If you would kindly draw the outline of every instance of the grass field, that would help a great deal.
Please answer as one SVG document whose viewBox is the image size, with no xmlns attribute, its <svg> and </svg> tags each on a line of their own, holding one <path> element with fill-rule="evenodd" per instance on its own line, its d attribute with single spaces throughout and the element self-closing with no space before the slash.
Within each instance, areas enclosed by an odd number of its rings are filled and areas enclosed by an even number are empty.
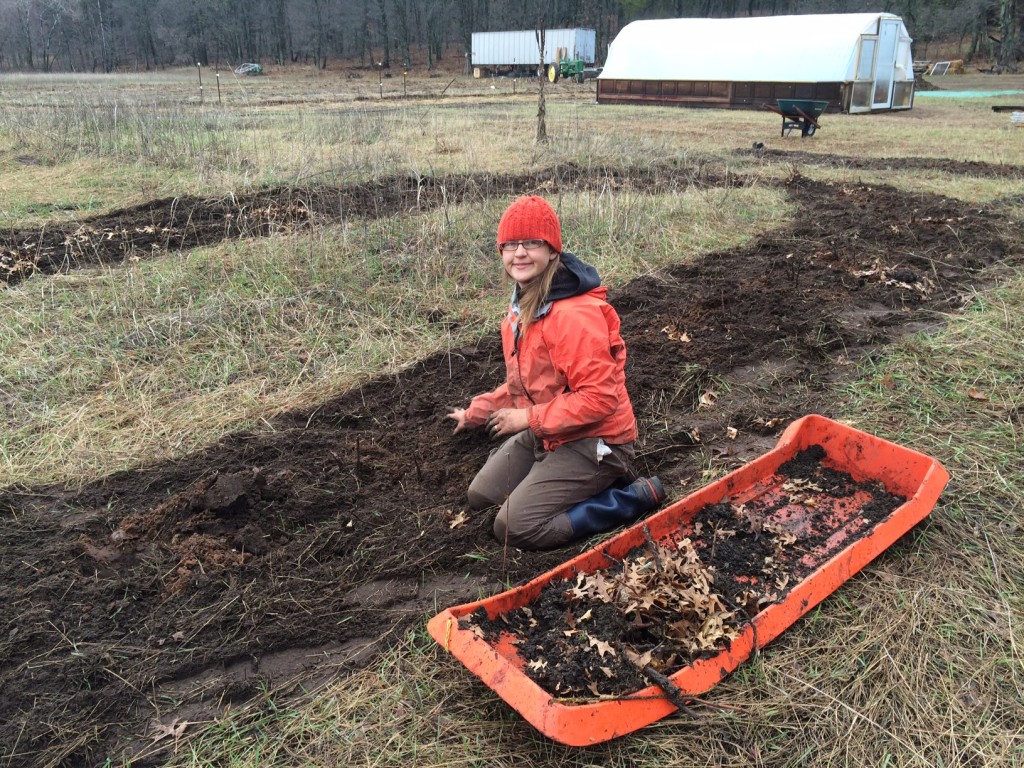
<svg viewBox="0 0 1024 768">
<path fill-rule="evenodd" d="M 313 681 L 299 674 L 198 717 L 155 695 L 157 728 L 142 732 L 134 719 L 66 732 L 63 749 L 35 746 L 12 727 L 0 742 L 0 765 L 71 765 L 84 754 L 95 764 L 233 765 L 1002 766 L 1024 766 L 1024 285 L 1020 247 L 977 274 L 956 309 L 936 311 L 918 328 L 855 359 L 841 378 L 800 384 L 827 393 L 834 416 L 935 457 L 953 477 L 930 518 L 706 696 L 712 704 L 600 746 L 574 750 L 546 740 L 425 635 L 426 611 L 388 645 L 356 664 L 340 663 Z M 814 138 L 781 137 L 773 113 L 599 106 L 592 83 L 547 87 L 547 144 L 536 145 L 537 83 L 422 73 L 378 79 L 377 72 L 272 71 L 259 78 L 204 72 L 201 94 L 196 71 L 116 76 L 0 76 L 0 228 L 40 232 L 154 200 L 190 195 L 219 200 L 264 188 L 369 184 L 383 178 L 494 177 L 567 166 L 604 179 L 624 169 L 659 179 L 681 170 L 709 183 L 647 189 L 634 182 L 538 193 L 556 195 L 568 245 L 597 265 L 612 290 L 792 227 L 800 214 L 780 183 L 797 175 L 828 184 L 889 187 L 911 200 L 941 195 L 1018 242 L 1024 214 L 1024 131 L 991 105 L 1022 103 L 1020 96 L 919 99 L 911 112 L 862 116 L 826 115 Z M 53 483 L 70 493 L 117 473 L 182 461 L 234 434 L 271 435 L 283 414 L 308 413 L 361 385 L 495 333 L 507 296 L 493 253 L 493 231 L 508 198 L 479 196 L 377 217 L 343 216 L 264 237 L 240 237 L 183 252 L 129 254 L 126 260 L 0 285 L 0 539 L 27 534 L 15 500 Z M 33 666 L 17 660 L 17 642 L 32 631 L 17 615 L 4 616 L 0 654 L 3 687 L 20 686 Z M 971 76 L 940 88 L 1024 90 L 1024 77 Z M 685 456 L 692 484 L 723 471 L 709 445 Z M 5 574 L 25 568 L 0 542 Z M 454 322 L 425 322 L 438 312 Z M 20 597 L 9 583 L 5 603 Z"/>
</svg>

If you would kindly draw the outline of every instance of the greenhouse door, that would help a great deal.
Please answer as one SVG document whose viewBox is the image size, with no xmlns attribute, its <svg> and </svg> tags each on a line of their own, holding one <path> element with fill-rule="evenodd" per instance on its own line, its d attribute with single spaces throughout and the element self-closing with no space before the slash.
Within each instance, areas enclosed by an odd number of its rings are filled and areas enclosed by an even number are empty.
<svg viewBox="0 0 1024 768">
<path fill-rule="evenodd" d="M 895 71 L 895 56 L 899 40 L 901 20 L 897 19 L 882 19 L 880 23 L 878 42 L 875 60 L 874 84 L 872 94 L 872 109 L 887 109 L 892 107 L 893 87 L 893 82 Z"/>
</svg>

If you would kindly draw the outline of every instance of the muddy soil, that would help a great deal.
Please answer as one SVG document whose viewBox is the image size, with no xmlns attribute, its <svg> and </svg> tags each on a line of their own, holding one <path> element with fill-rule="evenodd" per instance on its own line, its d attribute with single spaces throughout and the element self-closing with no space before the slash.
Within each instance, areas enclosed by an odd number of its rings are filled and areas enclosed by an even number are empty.
<svg viewBox="0 0 1024 768">
<path fill-rule="evenodd" d="M 47 487 L 0 489 L 0 577 L 5 601 L 0 639 L 0 750 L 5 765 L 90 765 L 134 755 L 138 765 L 158 764 L 171 739 L 154 740 L 152 725 L 205 721 L 270 687 L 284 691 L 296 680 L 308 690 L 365 662 L 442 606 L 529 579 L 586 547 L 539 553 L 504 551 L 491 535 L 492 513 L 473 514 L 460 524 L 466 486 L 492 446 L 480 432 L 452 435 L 447 409 L 496 384 L 503 369 L 496 331 L 476 344 L 436 356 L 304 412 L 282 416 L 267 434 L 233 434 L 187 458 L 96 479 L 80 491 Z M 765 452 L 790 420 L 814 411 L 832 416 L 831 393 L 855 360 L 906 332 L 935 325 L 940 311 L 956 310 L 973 289 L 999 280 L 1006 265 L 1019 267 L 1022 253 L 1014 229 L 998 212 L 927 194 L 906 195 L 882 186 L 819 183 L 794 175 L 784 187 L 801 211 L 791 229 L 643 278 L 612 292 L 629 350 L 628 383 L 640 424 L 639 470 L 660 476 L 674 499 L 695 489 L 707 464 L 728 470 Z M 138 247 L 173 251 L 215 236 L 233 236 L 222 201 L 159 202 L 103 218 L 126 237 L 106 251 L 94 240 L 87 252 L 111 261 Z M 559 186 L 709 183 L 690 171 L 657 176 L 570 174 L 559 171 L 482 185 L 478 176 L 463 182 L 474 194 L 548 193 Z M 351 205 L 330 191 L 331 216 L 405 214 L 413 189 L 387 190 L 372 186 L 347 191 Z M 171 209 L 191 223 L 174 238 L 135 240 L 137 230 L 161 225 Z M 5 233 L 5 248 L 52 241 L 53 232 Z M 295 210 L 290 191 L 250 206 Z M 89 261 L 84 251 L 69 262 L 65 250 L 58 270 Z M 22 279 L 45 263 L 34 256 Z M 216 209 L 205 229 L 194 223 Z"/>
</svg>

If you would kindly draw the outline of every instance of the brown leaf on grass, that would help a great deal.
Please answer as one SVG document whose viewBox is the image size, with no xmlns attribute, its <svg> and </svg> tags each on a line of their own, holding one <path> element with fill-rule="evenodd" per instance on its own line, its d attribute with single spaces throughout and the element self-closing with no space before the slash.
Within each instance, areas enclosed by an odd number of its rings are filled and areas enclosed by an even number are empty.
<svg viewBox="0 0 1024 768">
<path fill-rule="evenodd" d="M 967 390 L 967 395 L 970 399 L 978 401 L 987 401 L 989 400 L 988 396 L 976 388 L 972 387 Z"/>
<path fill-rule="evenodd" d="M 449 524 L 449 529 L 454 529 L 462 526 L 469 519 L 467 514 L 463 511 L 461 511 L 455 515 Z"/>
<path fill-rule="evenodd" d="M 151 728 L 152 740 L 156 742 L 168 737 L 179 738 L 184 732 L 189 724 L 189 721 L 180 721 L 176 719 L 169 724 L 165 725 L 157 721 L 152 723 Z"/>
<path fill-rule="evenodd" d="M 718 397 L 717 393 L 712 390 L 707 390 L 699 397 L 699 408 L 709 408 L 713 407 Z"/>
</svg>

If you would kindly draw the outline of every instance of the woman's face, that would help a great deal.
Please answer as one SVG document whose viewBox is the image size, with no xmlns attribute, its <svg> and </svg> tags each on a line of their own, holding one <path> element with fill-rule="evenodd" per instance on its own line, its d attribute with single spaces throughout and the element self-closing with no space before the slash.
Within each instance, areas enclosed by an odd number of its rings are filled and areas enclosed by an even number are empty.
<svg viewBox="0 0 1024 768">
<path fill-rule="evenodd" d="M 525 240 L 502 243 L 501 252 L 504 267 L 507 274 L 518 283 L 523 286 L 541 275 L 552 261 L 559 255 L 544 240 Z"/>
</svg>

